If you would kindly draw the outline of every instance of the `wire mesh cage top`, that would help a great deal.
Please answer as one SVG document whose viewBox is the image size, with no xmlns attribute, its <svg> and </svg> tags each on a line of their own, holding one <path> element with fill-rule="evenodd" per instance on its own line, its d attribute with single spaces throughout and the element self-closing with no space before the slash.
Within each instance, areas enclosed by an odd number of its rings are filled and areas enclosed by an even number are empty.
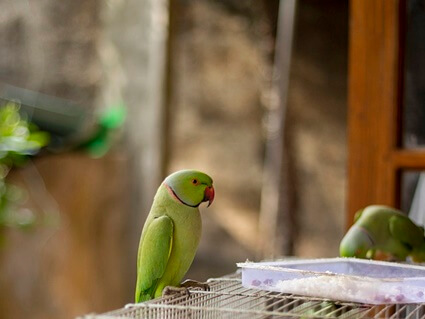
<svg viewBox="0 0 425 319">
<path fill-rule="evenodd" d="M 85 316 L 78 319 L 150 318 L 198 318 L 202 319 L 213 318 L 344 318 L 425 318 L 425 304 L 400 304 L 372 305 L 357 303 L 351 303 L 334 300 L 306 297 L 260 290 L 245 288 L 241 285 L 241 280 L 239 272 L 225 277 L 210 279 L 209 283 L 211 291 L 203 291 L 196 289 L 190 290 L 190 295 L 178 294 L 135 305 L 129 305 L 121 309 L 98 315 L 94 314 Z"/>
</svg>

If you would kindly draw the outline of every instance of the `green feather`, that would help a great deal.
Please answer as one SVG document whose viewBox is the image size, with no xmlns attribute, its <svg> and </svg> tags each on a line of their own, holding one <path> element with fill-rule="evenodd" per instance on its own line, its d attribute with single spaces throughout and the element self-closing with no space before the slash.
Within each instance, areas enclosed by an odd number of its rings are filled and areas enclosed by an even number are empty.
<svg viewBox="0 0 425 319">
<path fill-rule="evenodd" d="M 389 219 L 389 225 L 390 231 L 393 237 L 399 240 L 410 247 L 417 247 L 421 245 L 424 241 L 423 236 L 423 231 L 408 218 L 409 217 L 402 215 L 404 216 L 394 216 Z"/>
<path fill-rule="evenodd" d="M 139 246 L 138 261 L 138 271 L 135 300 L 138 302 L 150 299 L 157 285 L 158 281 L 162 276 L 164 272 L 171 252 L 173 232 L 173 221 L 167 216 L 155 217 L 149 224 L 148 224 L 145 235 Z"/>
</svg>

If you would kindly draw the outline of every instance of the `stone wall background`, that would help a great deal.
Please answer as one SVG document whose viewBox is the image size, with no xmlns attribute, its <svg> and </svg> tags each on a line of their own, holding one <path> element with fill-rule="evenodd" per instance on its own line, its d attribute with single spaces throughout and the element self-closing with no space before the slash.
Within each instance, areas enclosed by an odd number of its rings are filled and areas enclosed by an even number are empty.
<svg viewBox="0 0 425 319">
<path fill-rule="evenodd" d="M 94 111 L 123 99 L 128 108 L 128 122 L 113 150 L 103 159 L 89 159 L 86 154 L 71 153 L 35 158 L 28 167 L 12 172 L 11 181 L 23 186 L 30 192 L 27 207 L 58 217 L 58 223 L 25 233 L 15 230 L 7 230 L 6 243 L 0 250 L 0 312 L 8 318 L 69 318 L 89 312 L 101 312 L 120 307 L 133 299 L 136 255 L 139 235 L 156 188 L 165 174 L 178 169 L 192 167 L 207 171 L 214 178 L 217 196 L 211 208 L 202 207 L 204 231 L 198 253 L 187 277 L 199 280 L 234 272 L 236 262 L 255 259 L 258 221 L 265 139 L 263 124 L 266 108 L 266 96 L 270 86 L 277 1 L 173 0 L 170 8 L 179 10 L 178 19 L 172 21 L 173 48 L 169 66 L 166 62 L 168 17 L 168 2 L 151 0 L 67 1 L 39 0 L 35 2 L 3 0 L 0 4 L 0 81 L 76 101 Z M 335 256 L 343 230 L 345 209 L 346 135 L 346 89 L 348 6 L 346 1 L 328 0 L 324 1 L 300 0 L 298 6 L 288 108 L 291 159 L 295 165 L 294 184 L 296 199 L 294 210 L 297 220 L 296 255 L 312 257 Z"/>
</svg>

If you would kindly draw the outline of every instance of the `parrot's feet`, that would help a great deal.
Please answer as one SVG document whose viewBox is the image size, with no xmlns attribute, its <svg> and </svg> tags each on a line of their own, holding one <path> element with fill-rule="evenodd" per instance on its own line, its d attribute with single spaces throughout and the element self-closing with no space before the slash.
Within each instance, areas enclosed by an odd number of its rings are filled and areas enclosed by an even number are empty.
<svg viewBox="0 0 425 319">
<path fill-rule="evenodd" d="M 210 287 L 208 283 L 200 282 L 193 280 L 186 280 L 180 284 L 180 287 L 168 286 L 165 287 L 162 292 L 162 297 L 164 297 L 178 294 L 185 295 L 190 295 L 190 293 L 189 289 L 192 288 L 199 288 L 205 291 L 210 291 Z"/>
<path fill-rule="evenodd" d="M 180 286 L 182 287 L 191 288 L 200 288 L 205 291 L 210 291 L 210 287 L 208 283 L 195 281 L 196 280 L 184 280 L 186 281 L 182 282 Z"/>
<path fill-rule="evenodd" d="M 169 296 L 180 294 L 181 295 L 185 295 L 189 296 L 190 294 L 189 289 L 185 287 L 177 287 L 171 286 L 167 286 L 163 289 L 162 294 L 162 296 L 163 298 Z"/>
</svg>

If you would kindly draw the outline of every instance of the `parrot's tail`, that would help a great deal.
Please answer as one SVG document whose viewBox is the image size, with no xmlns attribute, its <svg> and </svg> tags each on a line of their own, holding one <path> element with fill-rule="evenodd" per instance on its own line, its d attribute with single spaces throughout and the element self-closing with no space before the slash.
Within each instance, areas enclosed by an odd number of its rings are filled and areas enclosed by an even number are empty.
<svg viewBox="0 0 425 319">
<path fill-rule="evenodd" d="M 152 299 L 151 295 L 147 294 L 139 294 L 137 297 L 136 295 L 135 302 L 138 303 L 150 300 Z"/>
<path fill-rule="evenodd" d="M 146 301 L 153 299 L 154 291 L 155 286 L 153 286 L 146 290 L 142 290 L 138 289 L 138 287 L 136 288 L 135 299 L 135 303 L 138 303 Z"/>
</svg>

